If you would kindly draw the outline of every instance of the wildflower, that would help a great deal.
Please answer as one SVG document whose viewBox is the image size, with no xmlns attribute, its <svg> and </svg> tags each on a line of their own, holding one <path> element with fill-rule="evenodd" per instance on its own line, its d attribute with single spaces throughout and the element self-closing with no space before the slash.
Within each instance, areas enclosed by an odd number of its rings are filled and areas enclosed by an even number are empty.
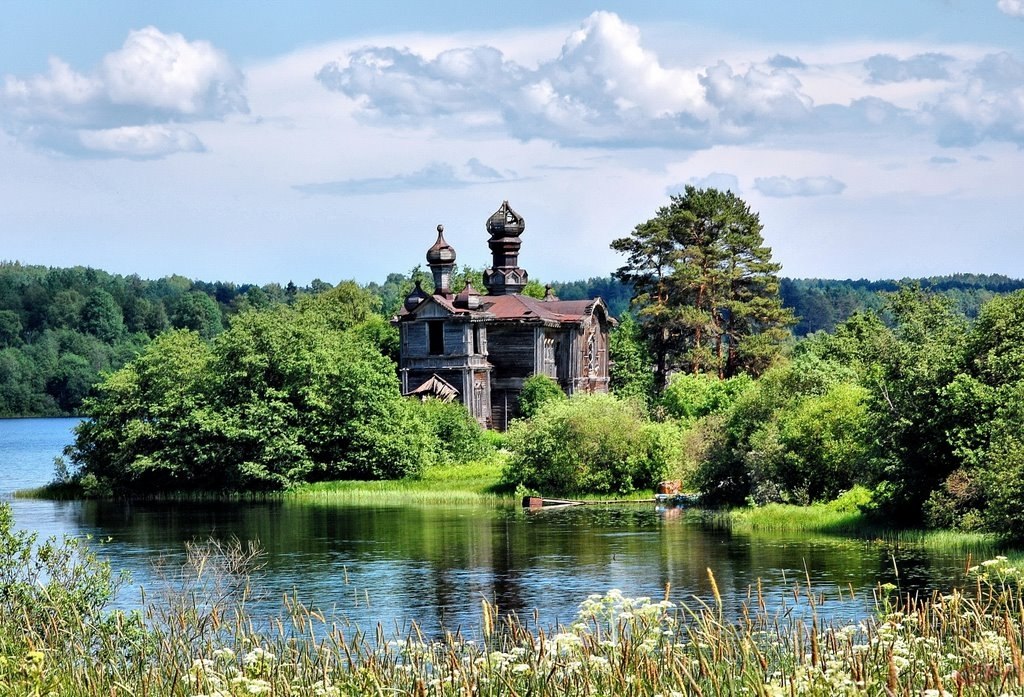
<svg viewBox="0 0 1024 697">
<path fill-rule="evenodd" d="M 228 661 L 233 660 L 235 656 L 234 650 L 226 647 L 215 649 L 212 653 L 212 655 L 215 660 Z"/>
</svg>

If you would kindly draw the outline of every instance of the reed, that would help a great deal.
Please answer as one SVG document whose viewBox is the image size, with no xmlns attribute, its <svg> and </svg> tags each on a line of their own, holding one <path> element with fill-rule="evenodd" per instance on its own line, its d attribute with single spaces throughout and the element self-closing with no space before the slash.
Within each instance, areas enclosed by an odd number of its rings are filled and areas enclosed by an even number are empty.
<svg viewBox="0 0 1024 697">
<path fill-rule="evenodd" d="M 548 695 L 755 695 L 759 697 L 862 695 L 1011 695 L 1024 693 L 1024 603 L 1020 595 L 1023 570 L 1004 556 L 974 566 L 968 587 L 924 598 L 897 597 L 890 587 L 879 587 L 862 623 L 835 626 L 818 620 L 821 598 L 808 587 L 796 587 L 783 606 L 770 612 L 758 583 L 736 620 L 727 619 L 719 596 L 710 601 L 663 598 L 630 598 L 616 590 L 584 599 L 572 624 L 537 630 L 483 601 L 479 629 L 427 637 L 413 624 L 403 635 L 332 622 L 290 598 L 280 619 L 258 626 L 248 611 L 258 593 L 260 553 L 249 546 L 208 544 L 191 545 L 185 566 L 169 568 L 166 592 L 150 594 L 141 613 L 108 609 L 112 578 L 107 567 L 75 542 L 39 544 L 30 534 L 13 530 L 8 509 L 0 510 L 0 695 L 83 697 L 130 695 L 197 697 L 255 695 L 309 696 L 374 695 L 447 696 Z M 717 588 L 714 572 L 708 569 L 709 582 Z"/>
</svg>

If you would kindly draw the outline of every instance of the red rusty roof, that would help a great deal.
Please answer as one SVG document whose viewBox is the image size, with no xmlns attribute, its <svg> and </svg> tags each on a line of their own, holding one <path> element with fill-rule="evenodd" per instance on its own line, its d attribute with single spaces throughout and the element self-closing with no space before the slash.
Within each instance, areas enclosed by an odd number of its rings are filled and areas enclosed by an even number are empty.
<svg viewBox="0 0 1024 697">
<path fill-rule="evenodd" d="M 495 319 L 518 320 L 537 319 L 562 322 L 578 322 L 590 314 L 598 300 L 545 301 L 522 295 L 503 295 L 501 296 L 482 296 L 480 310 L 494 315 Z"/>
</svg>

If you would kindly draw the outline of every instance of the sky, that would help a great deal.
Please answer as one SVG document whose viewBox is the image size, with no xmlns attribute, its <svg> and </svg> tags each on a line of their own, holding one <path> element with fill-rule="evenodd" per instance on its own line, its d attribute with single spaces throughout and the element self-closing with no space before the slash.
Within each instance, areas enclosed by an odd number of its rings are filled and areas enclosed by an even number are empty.
<svg viewBox="0 0 1024 697">
<path fill-rule="evenodd" d="M 541 282 L 606 276 L 624 262 L 608 245 L 654 215 L 688 184 L 733 190 L 760 216 L 765 240 L 786 277 L 880 279 L 991 272 L 1024 278 L 1024 0 L 861 0 L 841 3 L 806 0 L 682 0 L 587 3 L 570 0 L 495 3 L 364 1 L 287 2 L 92 0 L 5 0 L 0 23 L 0 259 L 51 266 L 83 265 L 152 279 L 173 274 L 239 283 L 377 281 L 420 265 L 440 223 L 460 262 L 481 268 L 490 261 L 484 222 L 506 199 L 527 220 L 519 263 Z"/>
</svg>

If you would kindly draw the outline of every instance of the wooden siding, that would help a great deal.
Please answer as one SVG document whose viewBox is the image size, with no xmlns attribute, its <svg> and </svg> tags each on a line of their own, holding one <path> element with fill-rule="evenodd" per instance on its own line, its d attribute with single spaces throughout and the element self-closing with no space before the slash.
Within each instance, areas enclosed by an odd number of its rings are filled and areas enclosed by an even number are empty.
<svg viewBox="0 0 1024 697">
<path fill-rule="evenodd" d="M 537 368 L 535 361 L 535 328 L 528 325 L 492 325 L 488 331 L 488 358 L 495 368 L 495 378 L 510 377 L 526 378 L 535 373 Z"/>
</svg>

